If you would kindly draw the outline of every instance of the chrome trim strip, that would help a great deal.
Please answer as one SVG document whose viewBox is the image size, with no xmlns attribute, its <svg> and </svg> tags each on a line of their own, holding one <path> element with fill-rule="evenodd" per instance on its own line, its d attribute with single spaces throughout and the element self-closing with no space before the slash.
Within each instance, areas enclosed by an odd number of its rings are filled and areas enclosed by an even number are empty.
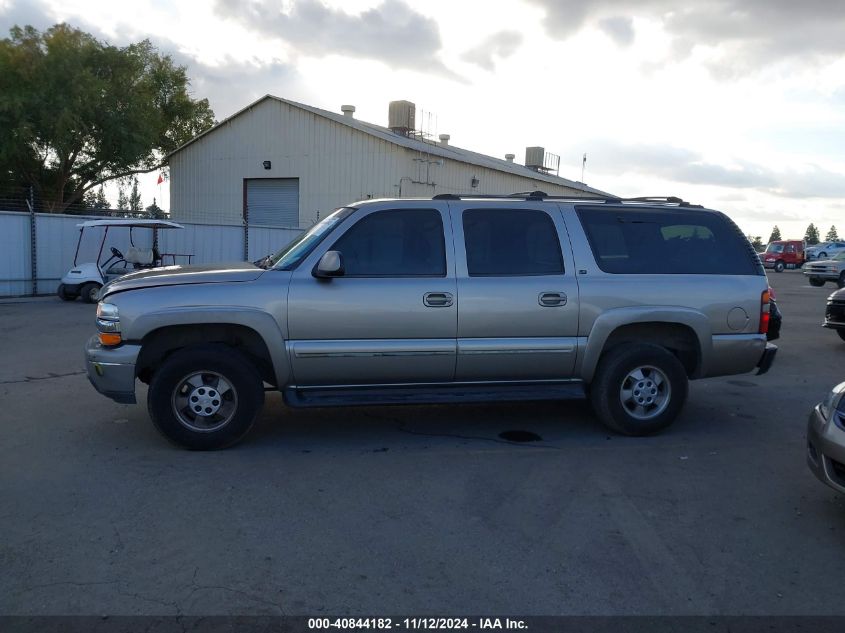
<svg viewBox="0 0 845 633">
<path fill-rule="evenodd" d="M 537 338 L 459 338 L 457 342 L 458 355 L 472 355 L 495 354 L 499 355 L 510 354 L 533 354 L 537 353 L 556 354 L 570 354 L 575 352 L 577 339 L 573 337 L 545 337 Z"/>
<path fill-rule="evenodd" d="M 296 358 L 356 358 L 434 356 L 455 355 L 455 339 L 362 339 L 355 340 L 292 341 L 288 343 L 288 348 Z"/>
</svg>

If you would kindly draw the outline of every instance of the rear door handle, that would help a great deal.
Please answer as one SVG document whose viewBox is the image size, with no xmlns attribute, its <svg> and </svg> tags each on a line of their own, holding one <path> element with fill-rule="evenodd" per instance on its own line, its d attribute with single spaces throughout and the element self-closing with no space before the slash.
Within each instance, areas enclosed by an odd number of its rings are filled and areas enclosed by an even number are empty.
<svg viewBox="0 0 845 633">
<path fill-rule="evenodd" d="M 450 307 L 453 303 L 453 296 L 451 293 L 443 292 L 430 292 L 424 294 L 423 301 L 425 306 L 432 307 Z"/>
<path fill-rule="evenodd" d="M 565 306 L 567 302 L 567 297 L 565 293 L 561 292 L 543 292 L 539 294 L 538 301 L 541 306 L 548 307 L 556 307 Z"/>
</svg>

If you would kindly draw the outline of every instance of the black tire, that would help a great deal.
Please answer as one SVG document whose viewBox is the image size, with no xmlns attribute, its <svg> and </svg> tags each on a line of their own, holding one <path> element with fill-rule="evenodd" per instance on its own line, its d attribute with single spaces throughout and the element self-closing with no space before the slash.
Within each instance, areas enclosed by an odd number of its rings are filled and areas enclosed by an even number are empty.
<svg viewBox="0 0 845 633">
<path fill-rule="evenodd" d="M 825 252 L 821 252 L 823 253 L 819 253 L 816 259 L 818 260 L 822 260 L 827 259 L 827 253 Z"/>
<path fill-rule="evenodd" d="M 671 424 L 680 412 L 688 394 L 688 379 L 684 368 L 677 358 L 665 349 L 656 345 L 646 344 L 623 344 L 605 353 L 599 362 L 591 387 L 591 401 L 595 412 L 603 424 L 616 433 L 632 436 L 642 436 L 657 433 Z M 644 379 L 633 384 L 630 392 L 636 393 L 637 385 L 648 384 L 648 388 L 642 390 L 646 398 L 662 391 L 665 397 L 659 408 L 656 404 L 650 411 L 643 410 L 643 417 L 636 417 L 629 406 L 623 404 L 622 389 L 625 384 L 631 384 L 631 375 L 638 368 L 644 368 L 640 374 Z M 652 380 L 655 376 L 654 368 L 663 375 L 661 384 L 656 387 Z"/>
<path fill-rule="evenodd" d="M 809 277 L 808 281 L 809 281 L 810 285 L 816 287 L 821 287 L 825 285 L 825 280 L 820 278 L 814 277 Z"/>
<path fill-rule="evenodd" d="M 223 345 L 187 348 L 174 353 L 154 373 L 148 391 L 148 408 L 150 416 L 157 429 L 174 444 L 193 450 L 215 450 L 232 446 L 243 438 L 253 425 L 264 401 L 264 391 L 261 377 L 252 363 L 236 350 Z M 216 417 L 195 416 L 184 409 L 177 413 L 177 402 L 183 397 L 188 409 L 195 406 L 188 401 L 192 394 L 204 387 L 213 395 L 221 377 L 231 388 L 211 402 L 220 404 L 220 416 L 227 419 L 218 422 L 221 426 L 212 428 Z M 202 373 L 200 385 L 188 384 L 185 379 Z M 231 409 L 224 417 L 223 412 L 228 405 Z M 204 430 L 197 428 L 205 425 L 210 427 Z M 187 392 L 192 386 L 196 390 Z"/>
<path fill-rule="evenodd" d="M 60 283 L 57 290 L 57 296 L 63 301 L 73 301 L 76 299 L 77 295 L 67 292 L 65 285 Z"/>
<path fill-rule="evenodd" d="M 836 282 L 838 288 L 845 288 L 845 271 L 841 272 Z"/>
<path fill-rule="evenodd" d="M 99 290 L 101 287 L 100 283 L 90 282 L 83 285 L 80 290 L 80 296 L 85 303 L 97 303 Z"/>
<path fill-rule="evenodd" d="M 785 269 L 785 265 L 783 261 L 779 260 L 775 263 L 774 267 L 774 271 L 778 273 L 782 273 Z"/>
<path fill-rule="evenodd" d="M 839 329 L 838 328 L 837 333 L 842 340 L 845 341 L 845 329 Z"/>
</svg>

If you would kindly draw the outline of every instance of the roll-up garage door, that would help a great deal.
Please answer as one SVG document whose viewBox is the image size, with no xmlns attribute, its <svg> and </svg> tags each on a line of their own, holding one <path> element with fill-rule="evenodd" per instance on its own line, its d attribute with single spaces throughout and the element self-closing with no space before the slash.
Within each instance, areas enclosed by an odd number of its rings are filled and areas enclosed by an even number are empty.
<svg viewBox="0 0 845 633">
<path fill-rule="evenodd" d="M 266 226 L 299 227 L 299 178 L 287 178 L 267 179 L 250 179 L 246 180 L 247 192 L 247 203 L 248 221 L 250 226 Z"/>
</svg>

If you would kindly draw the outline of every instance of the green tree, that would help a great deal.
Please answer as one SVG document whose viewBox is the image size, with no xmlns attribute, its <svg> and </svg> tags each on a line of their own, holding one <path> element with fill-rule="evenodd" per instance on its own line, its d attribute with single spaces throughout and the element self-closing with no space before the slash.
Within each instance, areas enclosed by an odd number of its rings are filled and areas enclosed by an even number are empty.
<svg viewBox="0 0 845 633">
<path fill-rule="evenodd" d="M 835 225 L 832 225 L 825 238 L 825 241 L 838 241 L 839 239 L 837 231 Z"/>
<path fill-rule="evenodd" d="M 44 211 L 59 212 L 82 201 L 87 192 L 111 180 L 158 169 L 165 163 L 167 153 L 214 125 L 214 116 L 206 99 L 194 100 L 188 92 L 189 82 L 185 67 L 176 65 L 169 56 L 160 54 L 148 40 L 122 47 L 112 46 L 65 24 L 58 24 L 41 33 L 30 26 L 11 28 L 9 37 L 0 42 L 0 182 L 31 185 Z"/>
<path fill-rule="evenodd" d="M 777 225 L 775 225 L 772 231 L 768 240 L 768 244 L 774 241 L 778 241 L 782 239 L 780 231 Z"/>
<path fill-rule="evenodd" d="M 763 244 L 761 236 L 752 237 L 749 233 L 746 237 L 756 252 L 760 252 L 765 249 L 765 245 Z"/>
<path fill-rule="evenodd" d="M 165 219 L 168 217 L 167 213 L 156 204 L 156 200 L 157 199 L 153 198 L 153 203 L 145 209 L 147 216 L 153 219 Z"/>
<path fill-rule="evenodd" d="M 138 179 L 136 177 L 132 179 L 132 188 L 128 200 L 129 210 L 134 214 L 138 214 L 142 213 L 143 209 L 141 198 L 138 188 Z"/>
<path fill-rule="evenodd" d="M 820 239 L 818 230 L 812 222 L 807 228 L 805 233 L 804 240 L 807 244 L 811 245 L 815 245 L 819 243 Z"/>
<path fill-rule="evenodd" d="M 126 195 L 126 193 L 122 182 L 118 187 L 117 209 L 127 211 L 129 210 L 129 201 Z"/>
<path fill-rule="evenodd" d="M 85 208 L 88 209 L 100 210 L 109 209 L 109 203 L 105 195 L 103 186 L 101 185 L 95 194 L 93 190 L 89 190 L 84 196 Z"/>
</svg>

